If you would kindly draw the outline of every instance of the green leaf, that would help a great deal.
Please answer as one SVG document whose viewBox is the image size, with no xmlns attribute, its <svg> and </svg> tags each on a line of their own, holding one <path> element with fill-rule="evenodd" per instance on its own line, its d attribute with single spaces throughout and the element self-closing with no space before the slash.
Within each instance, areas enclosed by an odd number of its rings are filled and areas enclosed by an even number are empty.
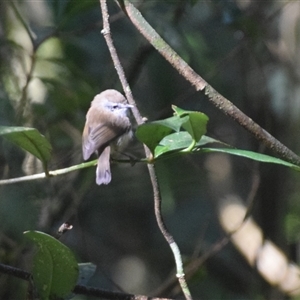
<svg viewBox="0 0 300 300">
<path fill-rule="evenodd" d="M 5 138 L 18 146 L 24 150 L 29 152 L 42 161 L 45 171 L 47 171 L 47 163 L 51 156 L 51 152 L 52 148 L 50 144 L 46 138 L 42 134 L 41 135 L 37 129 L 25 127 L 18 127 L 0 126 L 0 134 Z"/>
<path fill-rule="evenodd" d="M 32 274 L 33 274 L 33 281 L 41 300 L 58 297 L 62 298 L 68 296 L 71 292 L 76 284 L 78 276 L 78 264 L 71 250 L 56 239 L 44 233 L 36 231 L 28 231 L 23 234 L 38 246 L 38 250 L 34 258 Z"/>
<path fill-rule="evenodd" d="M 153 124 L 158 124 L 162 126 L 167 127 L 171 129 L 176 132 L 178 132 L 180 129 L 183 123 L 187 121 L 189 119 L 184 117 L 181 118 L 177 116 L 173 116 L 162 120 L 161 120 L 150 122 Z"/>
<path fill-rule="evenodd" d="M 174 151 L 180 151 L 187 148 L 193 141 L 192 137 L 191 136 L 188 132 L 182 131 L 180 132 L 173 133 L 163 138 L 155 149 L 154 153 L 155 153 L 154 157 L 157 158 L 163 154 L 174 153 Z M 202 137 L 198 143 L 196 143 L 196 147 L 200 147 L 205 145 L 209 143 L 219 143 L 224 144 L 219 141 L 214 139 L 207 136 L 202 136 Z"/>
<path fill-rule="evenodd" d="M 186 121 L 186 119 L 181 119 L 177 116 L 174 116 L 163 120 L 155 121 L 143 124 L 138 127 L 135 134 L 138 139 L 143 143 L 148 146 L 148 147 L 153 154 L 155 149 L 155 148 L 164 137 L 168 135 L 173 131 L 179 131 L 182 124 L 182 123 Z"/>
<path fill-rule="evenodd" d="M 136 136 L 142 143 L 146 144 L 152 153 L 155 153 L 155 148 L 159 145 L 161 140 L 173 132 L 174 131 L 178 133 L 182 126 L 192 137 L 191 143 L 185 148 L 192 147 L 200 140 L 202 136 L 206 131 L 206 125 L 208 121 L 208 117 L 204 114 L 200 112 L 188 111 L 184 110 L 173 105 L 172 107 L 175 112 L 175 115 L 169 118 L 152 122 L 146 123 L 139 126 L 136 131 Z M 155 155 L 155 156 L 160 153 L 160 149 Z M 167 152 L 167 147 L 163 151 Z"/>
<path fill-rule="evenodd" d="M 215 148 L 207 147 L 203 148 L 203 146 L 210 143 L 214 143 L 225 146 L 229 146 L 227 144 L 204 135 L 200 140 L 195 146 L 193 153 L 210 153 L 215 152 L 224 153 L 228 154 L 242 157 L 261 162 L 266 163 L 270 163 L 277 164 L 291 168 L 297 171 L 300 171 L 300 167 L 296 165 L 275 157 L 270 156 L 265 154 L 258 153 L 246 150 L 237 149 L 233 148 Z M 173 133 L 163 138 L 159 144 L 155 149 L 154 154 L 155 152 L 154 158 L 164 158 L 185 153 L 187 153 L 182 151 L 191 144 L 192 138 L 189 133 L 182 131 L 181 132 Z"/>
<path fill-rule="evenodd" d="M 194 112 L 189 114 L 189 120 L 182 125 L 182 126 L 192 137 L 197 143 L 206 132 L 206 128 L 208 120 L 209 120 L 207 116 L 204 114 L 200 112 Z"/>
<path fill-rule="evenodd" d="M 175 112 L 175 117 L 176 115 L 181 118 L 185 118 L 185 122 L 183 122 L 182 126 L 192 137 L 195 142 L 198 142 L 201 138 L 206 132 L 206 129 L 207 123 L 209 119 L 204 113 L 193 111 L 186 111 L 174 105 L 173 104 L 172 108 Z"/>
<path fill-rule="evenodd" d="M 174 112 L 174 115 L 176 115 L 180 117 L 181 117 L 190 113 L 194 111 L 188 111 L 180 108 L 175 105 L 172 105 L 172 108 Z"/>
<path fill-rule="evenodd" d="M 300 171 L 300 167 L 298 166 L 278 158 L 277 158 L 267 155 L 246 150 L 235 149 L 231 148 L 201 148 L 195 151 L 204 152 L 216 152 L 229 154 L 238 156 L 243 157 L 257 161 L 266 163 L 270 163 L 282 165 L 293 169 L 297 171 Z"/>
<path fill-rule="evenodd" d="M 53 264 L 51 254 L 47 247 L 40 247 L 39 251 L 35 254 L 33 264 L 33 268 L 32 270 L 34 283 L 37 289 L 37 291 L 41 299 L 49 299 L 49 298 L 51 294 L 51 284 L 53 269 Z"/>
<path fill-rule="evenodd" d="M 172 129 L 162 126 L 158 124 L 148 123 L 147 123 L 138 127 L 135 133 L 136 136 L 138 140 L 146 145 L 150 150 L 153 154 L 155 148 L 163 137 L 166 136 L 172 132 Z"/>
</svg>

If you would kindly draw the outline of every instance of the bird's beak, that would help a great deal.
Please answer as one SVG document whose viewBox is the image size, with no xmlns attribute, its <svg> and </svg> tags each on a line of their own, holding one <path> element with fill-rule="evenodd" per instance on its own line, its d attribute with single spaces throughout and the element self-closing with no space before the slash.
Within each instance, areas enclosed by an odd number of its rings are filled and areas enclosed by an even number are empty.
<svg viewBox="0 0 300 300">
<path fill-rule="evenodd" d="M 122 104 L 122 107 L 125 108 L 132 108 L 135 106 L 128 104 Z"/>
</svg>

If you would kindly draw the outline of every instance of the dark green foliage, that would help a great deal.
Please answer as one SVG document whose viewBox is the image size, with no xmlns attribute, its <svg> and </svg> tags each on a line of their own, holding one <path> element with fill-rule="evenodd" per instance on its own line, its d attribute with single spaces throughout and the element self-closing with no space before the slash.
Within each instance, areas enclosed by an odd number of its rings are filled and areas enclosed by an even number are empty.
<svg viewBox="0 0 300 300">
<path fill-rule="evenodd" d="M 130 84 L 138 107 L 149 122 L 137 128 L 136 135 L 139 141 L 134 140 L 126 152 L 138 160 L 144 157 L 141 141 L 152 151 L 163 198 L 162 202 L 163 214 L 169 229 L 178 243 L 187 265 L 211 254 L 211 246 L 223 239 L 224 233 L 219 224 L 216 207 L 228 193 L 236 193 L 245 200 L 254 196 L 253 217 L 264 234 L 296 261 L 293 244 L 299 241 L 299 173 L 292 171 L 299 168 L 273 157 L 273 153 L 212 106 L 201 92 L 196 92 L 155 50 L 145 51 L 145 41 L 120 9 L 117 2 L 108 0 L 113 39 L 127 76 L 134 79 Z M 122 92 L 118 78 L 102 34 L 102 24 L 99 1 L 51 0 L 45 1 L 0 1 L 0 125 L 9 126 L 0 140 L 0 168 L 1 180 L 43 172 L 26 152 L 30 152 L 52 171 L 82 164 L 81 134 L 90 102 L 96 94 L 108 88 L 115 88 Z M 72 230 L 64 234 L 59 242 L 47 236 L 56 247 L 71 257 L 72 270 L 67 271 L 73 278 L 65 286 L 64 295 L 70 292 L 75 281 L 75 260 L 69 250 L 75 253 L 77 262 L 93 262 L 98 268 L 91 267 L 81 284 L 115 290 L 114 280 L 126 292 L 167 297 L 180 298 L 176 288 L 169 287 L 160 294 L 156 291 L 174 271 L 174 262 L 169 249 L 158 230 L 154 214 L 152 189 L 145 164 L 138 163 L 131 167 L 128 157 L 124 156 L 125 163 L 112 163 L 113 180 L 109 186 L 95 186 L 95 166 L 70 172 L 60 176 L 0 187 L 0 262 L 34 272 L 28 243 L 24 243 L 23 232 L 30 229 L 54 234 L 61 224 L 67 221 L 74 225 Z M 285 9 L 296 5 L 295 1 L 284 3 L 277 1 L 146 1 L 135 1 L 143 16 L 184 59 L 217 90 L 263 127 L 296 152 L 300 153 L 299 127 L 298 68 L 297 13 L 293 20 Z M 232 245 L 227 245 L 209 258 L 188 281 L 195 299 L 285 299 L 275 288 L 268 286 L 258 273 L 248 266 L 244 259 Z M 1 273 L 0 299 L 25 299 L 28 288 L 28 283 Z M 45 261 L 52 256 L 40 240 L 37 260 Z M 11 141 L 22 147 L 21 152 Z M 12 8 L 12 2 L 19 13 Z M 18 125 L 18 132 L 12 131 Z"/>
<path fill-rule="evenodd" d="M 51 155 L 52 148 L 50 144 L 44 136 L 40 134 L 37 130 L 33 128 L 19 127 L 10 127 L 0 126 L 0 135 L 5 137 L 5 138 L 18 146 L 24 150 L 25 150 L 32 154 L 40 160 L 43 164 L 45 172 L 47 172 L 47 164 L 50 159 Z"/>
</svg>

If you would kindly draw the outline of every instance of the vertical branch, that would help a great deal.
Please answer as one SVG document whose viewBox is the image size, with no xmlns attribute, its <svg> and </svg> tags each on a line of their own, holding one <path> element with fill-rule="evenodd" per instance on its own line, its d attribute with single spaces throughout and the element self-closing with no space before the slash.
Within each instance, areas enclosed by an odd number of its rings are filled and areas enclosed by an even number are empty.
<svg viewBox="0 0 300 300">
<path fill-rule="evenodd" d="M 183 270 L 181 254 L 179 249 L 173 237 L 169 232 L 164 222 L 161 209 L 161 196 L 158 182 L 156 174 L 154 165 L 148 163 L 148 169 L 152 185 L 154 198 L 154 207 L 157 223 L 162 234 L 168 243 L 172 251 L 175 260 L 178 280 L 185 298 L 188 300 L 192 299 L 191 295 L 186 282 L 185 277 Z M 103 30 L 101 31 L 105 39 L 113 61 L 115 67 L 121 82 L 123 89 L 130 104 L 134 105 L 133 113 L 136 120 L 138 124 L 142 124 L 143 120 L 137 108 L 134 100 L 132 94 L 130 87 L 128 83 L 122 66 L 119 59 L 115 48 L 113 42 L 110 31 L 109 17 L 106 0 L 100 0 L 100 5 L 102 14 L 103 22 Z M 145 153 L 148 158 L 151 154 L 149 150 L 145 145 Z"/>
<path fill-rule="evenodd" d="M 133 98 L 132 92 L 127 80 L 122 66 L 112 40 L 110 31 L 109 16 L 107 8 L 107 4 L 106 1 L 104 1 L 100 0 L 101 9 L 103 21 L 103 28 L 101 32 L 103 35 L 107 44 L 114 66 L 116 70 L 124 91 L 127 99 L 128 100 L 130 104 L 134 105 L 134 108 L 132 108 L 133 113 L 136 120 L 138 124 L 142 124 L 143 122 L 142 118 L 136 106 L 135 102 Z"/>
</svg>

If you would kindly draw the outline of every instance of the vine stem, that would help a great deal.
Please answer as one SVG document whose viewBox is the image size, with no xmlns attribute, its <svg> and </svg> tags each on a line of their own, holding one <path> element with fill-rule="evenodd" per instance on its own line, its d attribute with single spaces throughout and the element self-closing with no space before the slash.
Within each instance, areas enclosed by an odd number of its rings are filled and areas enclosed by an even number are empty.
<svg viewBox="0 0 300 300">
<path fill-rule="evenodd" d="M 152 185 L 154 200 L 154 209 L 157 223 L 160 230 L 165 239 L 168 243 L 173 254 L 175 261 L 177 271 L 176 275 L 181 288 L 184 295 L 187 300 L 191 300 L 192 298 L 188 286 L 186 282 L 185 277 L 183 270 L 182 258 L 180 252 L 179 248 L 175 241 L 173 237 L 168 230 L 164 222 L 161 209 L 161 196 L 158 182 L 156 174 L 155 167 L 153 164 L 148 164 L 148 169 Z M 107 0 L 100 0 L 100 4 L 103 21 L 103 29 L 101 32 L 103 35 L 107 44 L 114 66 L 116 70 L 124 91 L 127 99 L 130 104 L 134 105 L 133 112 L 135 118 L 138 125 L 143 124 L 143 119 L 140 114 L 138 110 L 135 102 L 133 98 L 132 93 L 124 72 L 123 68 L 121 64 L 115 47 L 111 36 L 109 20 L 109 15 L 107 5 Z M 146 157 L 151 157 L 152 155 L 149 149 L 144 145 Z"/>
</svg>

